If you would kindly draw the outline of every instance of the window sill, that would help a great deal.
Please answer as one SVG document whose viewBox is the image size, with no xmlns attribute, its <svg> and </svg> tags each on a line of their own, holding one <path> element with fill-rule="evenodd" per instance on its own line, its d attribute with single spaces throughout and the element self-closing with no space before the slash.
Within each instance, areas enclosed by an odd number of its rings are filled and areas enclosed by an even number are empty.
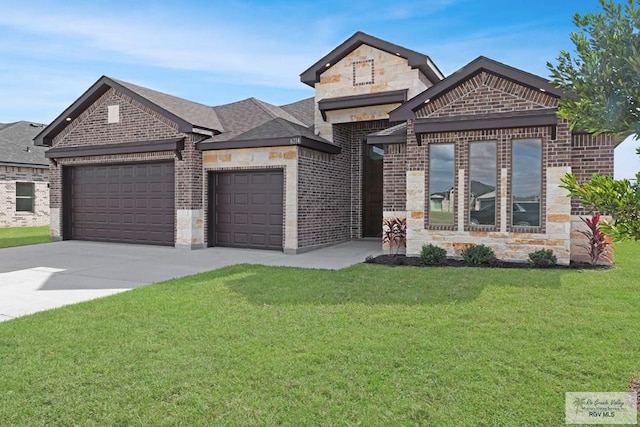
<svg viewBox="0 0 640 427">
<path fill-rule="evenodd" d="M 512 226 L 508 228 L 507 232 L 512 233 L 538 234 L 545 234 L 545 231 L 543 227 L 537 226 L 539 227 L 527 226 Z"/>
<path fill-rule="evenodd" d="M 499 232 L 500 230 L 498 226 L 494 225 L 469 225 L 465 227 L 465 231 L 472 232 Z"/>
<path fill-rule="evenodd" d="M 425 227 L 426 230 L 433 231 L 456 231 L 457 227 L 454 225 L 442 225 L 434 224 L 432 225 L 430 224 Z"/>
</svg>

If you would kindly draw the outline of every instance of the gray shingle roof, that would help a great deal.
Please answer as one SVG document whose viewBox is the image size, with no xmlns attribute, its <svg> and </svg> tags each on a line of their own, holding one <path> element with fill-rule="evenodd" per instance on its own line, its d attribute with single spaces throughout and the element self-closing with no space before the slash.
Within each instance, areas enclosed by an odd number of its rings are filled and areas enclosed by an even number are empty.
<svg viewBox="0 0 640 427">
<path fill-rule="evenodd" d="M 305 123 L 295 117 L 283 109 L 279 107 L 254 98 L 249 98 L 244 100 L 232 103 L 214 107 L 216 113 L 220 120 L 225 131 L 219 135 L 215 135 L 211 141 L 225 141 L 233 139 L 237 136 L 276 118 L 280 118 L 302 127 L 307 127 Z"/>
<path fill-rule="evenodd" d="M 34 137 L 44 129 L 45 125 L 42 124 L 23 121 L 12 123 L 0 124 L 0 164 L 20 166 L 42 166 L 47 167 L 49 163 L 44 154 L 48 147 L 35 146 L 33 140 Z"/>
<path fill-rule="evenodd" d="M 315 100 L 314 96 L 296 102 L 280 106 L 280 108 L 292 115 L 302 122 L 308 127 L 314 126 L 315 117 L 314 119 Z"/>
<path fill-rule="evenodd" d="M 191 123 L 196 126 L 205 128 L 206 129 L 222 131 L 223 127 L 215 111 L 212 107 L 160 92 L 117 79 L 111 79 L 169 112 Z"/>
<path fill-rule="evenodd" d="M 263 124 L 253 128 L 231 139 L 234 140 L 257 140 L 264 139 L 287 138 L 300 136 L 321 142 L 327 143 L 328 141 L 314 134 L 312 130 L 305 126 L 291 122 L 282 118 L 275 118 Z"/>
</svg>

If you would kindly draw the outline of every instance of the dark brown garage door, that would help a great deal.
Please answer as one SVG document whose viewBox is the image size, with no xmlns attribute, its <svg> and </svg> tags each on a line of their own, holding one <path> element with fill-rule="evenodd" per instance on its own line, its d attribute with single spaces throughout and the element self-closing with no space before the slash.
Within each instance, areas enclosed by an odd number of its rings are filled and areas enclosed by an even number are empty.
<svg viewBox="0 0 640 427">
<path fill-rule="evenodd" d="M 65 210 L 65 214 L 70 216 L 71 239 L 130 243 L 164 245 L 174 245 L 174 163 L 139 164 L 88 166 L 73 167 L 69 170 L 67 191 L 72 191 L 67 197 L 70 208 Z"/>
<path fill-rule="evenodd" d="M 214 174 L 212 179 L 215 198 L 214 228 L 213 229 L 215 245 L 235 247 L 281 250 L 283 237 L 283 172 L 279 171 L 243 171 L 219 173 Z"/>
</svg>

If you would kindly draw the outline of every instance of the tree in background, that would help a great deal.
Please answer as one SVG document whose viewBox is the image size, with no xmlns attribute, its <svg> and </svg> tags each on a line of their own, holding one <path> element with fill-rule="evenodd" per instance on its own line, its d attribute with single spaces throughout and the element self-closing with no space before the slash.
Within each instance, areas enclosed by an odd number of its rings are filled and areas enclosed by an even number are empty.
<svg viewBox="0 0 640 427">
<path fill-rule="evenodd" d="M 602 8 L 601 13 L 576 14 L 572 20 L 579 30 L 571 33 L 571 39 L 575 46 L 575 56 L 561 50 L 557 66 L 547 62 L 552 83 L 570 94 L 560 101 L 558 115 L 568 120 L 571 128 L 587 131 L 594 134 L 607 133 L 614 135 L 620 139 L 632 134 L 640 135 L 640 0 L 627 0 L 624 5 L 608 0 L 599 0 Z M 572 174 L 564 176 L 562 187 L 568 190 L 571 196 L 579 198 L 586 207 L 596 212 L 607 213 L 612 216 L 613 221 L 601 225 L 601 229 L 617 240 L 633 239 L 640 240 L 640 172 L 633 184 L 628 180 L 614 180 L 611 176 L 594 175 L 590 181 L 580 184 Z"/>
<path fill-rule="evenodd" d="M 571 127 L 597 134 L 608 133 L 623 137 L 636 133 L 640 135 L 640 0 L 628 0 L 624 6 L 608 0 L 600 0 L 602 13 L 575 14 L 573 22 L 581 30 L 572 32 L 570 37 L 575 47 L 576 57 L 565 51 L 561 51 L 557 66 L 547 63 L 553 84 L 576 97 L 568 96 L 560 101 L 559 116 L 569 120 Z"/>
</svg>

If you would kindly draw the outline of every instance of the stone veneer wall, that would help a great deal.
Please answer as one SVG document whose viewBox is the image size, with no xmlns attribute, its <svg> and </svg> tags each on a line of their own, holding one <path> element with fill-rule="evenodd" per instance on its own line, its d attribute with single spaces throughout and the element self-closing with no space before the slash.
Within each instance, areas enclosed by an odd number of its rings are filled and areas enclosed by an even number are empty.
<svg viewBox="0 0 640 427">
<path fill-rule="evenodd" d="M 176 227 L 175 234 L 177 247 L 198 247 L 204 245 L 204 234 L 202 200 L 202 176 L 199 180 L 187 179 L 191 173 L 201 173 L 201 154 L 195 150 L 194 144 L 200 137 L 195 135 L 180 133 L 176 124 L 128 96 L 111 88 L 76 118 L 59 134 L 53 139 L 52 148 L 65 147 L 77 147 L 185 137 L 185 148 L 182 153 L 183 160 L 178 160 L 172 151 L 101 156 L 88 156 L 59 159 L 55 165 L 52 161 L 49 169 L 50 187 L 50 232 L 52 239 L 59 240 L 67 234 L 63 227 L 63 193 L 62 184 L 63 168 L 79 165 L 160 161 L 175 160 L 176 180 Z M 107 123 L 107 106 L 119 105 L 120 119 L 118 123 Z M 194 223 L 194 227 L 186 226 Z"/>
<path fill-rule="evenodd" d="M 283 252 L 288 253 L 297 253 L 300 246 L 298 239 L 298 160 L 301 147 L 289 146 L 287 147 L 272 147 L 203 151 L 202 156 L 204 173 L 220 171 L 270 169 L 282 169 L 284 180 L 284 209 Z M 205 237 L 208 245 L 209 225 L 208 221 L 211 216 L 208 205 L 205 209 Z M 204 195 L 209 194 L 209 179 L 205 180 Z"/>
<path fill-rule="evenodd" d="M 0 165 L 0 227 L 10 227 L 43 226 L 49 224 L 49 203 L 48 168 L 41 168 L 10 166 Z M 16 182 L 25 182 L 34 183 L 35 198 L 34 203 L 34 212 L 16 212 Z"/>
<path fill-rule="evenodd" d="M 432 85 L 417 69 L 410 68 L 406 59 L 363 44 L 324 71 L 320 77 L 320 81 L 315 84 L 315 98 L 316 102 L 315 117 L 315 130 L 321 136 L 333 142 L 333 133 L 332 124 L 341 123 L 347 123 L 387 119 L 389 111 L 401 105 L 396 104 L 347 109 L 327 112 L 328 121 L 324 120 L 317 106 L 318 101 L 324 99 L 406 89 L 408 90 L 407 100 L 412 98 Z M 363 67 L 371 67 L 372 74 L 370 79 L 358 80 L 354 73 Z"/>
<path fill-rule="evenodd" d="M 572 134 L 572 149 L 571 158 L 572 172 L 579 182 L 585 182 L 595 173 L 613 176 L 614 170 L 614 150 L 615 146 L 612 135 L 603 135 L 595 136 L 582 133 Z M 573 198 L 571 213 L 571 259 L 577 261 L 588 261 L 589 259 L 585 249 L 579 246 L 586 242 L 586 238 L 578 231 L 587 229 L 581 218 L 591 215 L 577 198 Z M 602 219 L 610 219 L 608 216 Z"/>
</svg>

